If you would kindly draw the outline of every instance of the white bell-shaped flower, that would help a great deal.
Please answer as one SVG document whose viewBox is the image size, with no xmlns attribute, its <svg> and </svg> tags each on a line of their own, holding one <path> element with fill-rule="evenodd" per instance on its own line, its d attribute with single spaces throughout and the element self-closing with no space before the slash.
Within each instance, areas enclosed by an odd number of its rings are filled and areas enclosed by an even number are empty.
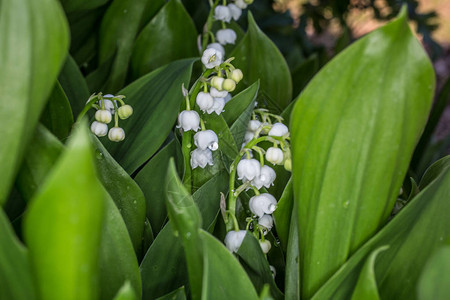
<svg viewBox="0 0 450 300">
<path fill-rule="evenodd" d="M 207 45 L 206 49 L 210 49 L 211 48 L 222 53 L 222 58 L 226 57 L 225 56 L 225 50 L 223 46 L 221 44 L 217 43 L 212 43 Z"/>
<path fill-rule="evenodd" d="M 192 130 L 196 132 L 200 127 L 200 117 L 196 111 L 190 111 L 184 110 L 179 114 L 178 119 L 178 124 L 177 128 L 181 128 L 185 131 Z"/>
<path fill-rule="evenodd" d="M 214 18 L 217 20 L 229 23 L 232 17 L 232 16 L 229 6 L 217 5 L 214 11 Z"/>
<path fill-rule="evenodd" d="M 108 137 L 111 141 L 115 142 L 119 142 L 124 140 L 125 138 L 125 133 L 123 129 L 119 127 L 114 127 L 109 130 Z"/>
<path fill-rule="evenodd" d="M 217 50 L 213 48 L 209 48 L 204 51 L 201 60 L 207 69 L 211 69 L 215 67 L 220 65 L 223 61 L 223 56 L 222 52 Z"/>
<path fill-rule="evenodd" d="M 214 151 L 218 149 L 218 138 L 215 132 L 211 130 L 205 130 L 203 131 L 197 132 L 194 136 L 194 144 L 199 148 L 203 150 L 208 149 L 212 151 Z"/>
<path fill-rule="evenodd" d="M 268 134 L 270 136 L 275 136 L 280 137 L 285 135 L 289 133 L 289 130 L 287 126 L 281 123 L 275 123 L 269 131 Z"/>
<path fill-rule="evenodd" d="M 247 128 L 248 131 L 255 132 L 262 126 L 262 123 L 260 121 L 256 120 L 250 120 L 250 121 Z"/>
<path fill-rule="evenodd" d="M 224 242 L 228 250 L 233 253 L 238 251 L 246 235 L 246 231 L 244 230 L 241 230 L 237 231 L 229 231 L 226 236 Z"/>
<path fill-rule="evenodd" d="M 231 3 L 226 6 L 228 7 L 232 18 L 236 21 L 239 19 L 242 13 L 242 9 L 240 8 L 236 5 Z"/>
<path fill-rule="evenodd" d="M 194 169 L 198 167 L 205 168 L 207 164 L 208 165 L 213 165 L 213 158 L 211 150 L 207 149 L 203 150 L 199 148 L 198 148 L 191 152 L 190 164 L 191 164 L 192 169 Z"/>
<path fill-rule="evenodd" d="M 268 230 L 269 232 L 272 229 L 273 225 L 273 219 L 271 215 L 268 215 L 266 214 L 264 215 L 258 219 L 258 225 L 262 226 Z"/>
<path fill-rule="evenodd" d="M 108 128 L 107 124 L 95 121 L 91 124 L 90 130 L 91 128 L 92 133 L 99 137 L 106 136 L 108 132 Z"/>
<path fill-rule="evenodd" d="M 197 94 L 196 101 L 196 102 L 199 107 L 199 109 L 205 112 L 213 107 L 214 103 L 214 99 L 213 98 L 209 93 L 204 92 L 200 92 Z"/>
<path fill-rule="evenodd" d="M 271 244 L 269 240 L 265 239 L 264 241 L 259 240 L 260 246 L 264 254 L 266 254 L 270 251 L 271 247 Z"/>
<path fill-rule="evenodd" d="M 234 44 L 236 40 L 237 36 L 234 30 L 230 29 L 222 29 L 217 31 L 216 36 L 217 41 L 222 45 L 230 44 Z"/>
<path fill-rule="evenodd" d="M 276 270 L 274 266 L 271 265 L 269 266 L 272 273 L 273 278 L 277 277 L 276 276 Z"/>
<path fill-rule="evenodd" d="M 244 158 L 238 163 L 237 168 L 238 179 L 244 181 L 242 182 L 251 181 L 256 177 L 260 175 L 261 169 L 260 163 L 258 160 L 254 159 L 248 159 Z"/>
<path fill-rule="evenodd" d="M 220 91 L 213 87 L 211 87 L 210 92 L 211 96 L 214 98 L 224 98 L 229 94 L 228 92 L 224 90 L 225 91 Z"/>
<path fill-rule="evenodd" d="M 266 150 L 266 152 L 265 157 L 267 161 L 275 165 L 277 164 L 281 164 L 282 163 L 284 158 L 283 153 L 283 152 L 281 149 L 273 147 L 271 147 Z"/>
<path fill-rule="evenodd" d="M 96 111 L 95 116 L 96 121 L 103 123 L 108 124 L 110 123 L 112 119 L 112 115 L 109 110 L 101 110 L 101 109 Z"/>
<path fill-rule="evenodd" d="M 256 187 L 257 189 L 261 189 L 264 185 L 268 189 L 273 183 L 276 178 L 276 174 L 274 170 L 270 167 L 265 165 L 261 168 L 260 175 L 255 177 L 252 181 L 252 185 Z"/>
<path fill-rule="evenodd" d="M 249 207 L 252 213 L 258 216 L 258 217 L 262 217 L 265 214 L 272 214 L 276 209 L 277 202 L 275 198 L 271 195 L 267 193 L 266 193 L 261 194 L 256 196 L 253 196 L 249 201 Z"/>
<path fill-rule="evenodd" d="M 242 9 L 246 9 L 247 7 L 247 2 L 246 4 L 244 0 L 235 0 L 235 4 L 238 8 Z"/>
<path fill-rule="evenodd" d="M 210 114 L 213 112 L 214 112 L 218 115 L 220 115 L 222 112 L 225 105 L 225 99 L 223 98 L 214 98 L 214 102 L 213 106 L 209 109 L 207 111 L 208 114 Z"/>
<path fill-rule="evenodd" d="M 107 99 L 103 99 L 104 103 L 104 106 L 107 111 L 108 109 L 113 116 L 115 112 L 115 108 L 114 105 L 112 101 Z"/>
<path fill-rule="evenodd" d="M 244 136 L 244 145 L 251 141 L 255 136 L 255 133 L 251 131 L 246 131 L 245 135 Z"/>
</svg>

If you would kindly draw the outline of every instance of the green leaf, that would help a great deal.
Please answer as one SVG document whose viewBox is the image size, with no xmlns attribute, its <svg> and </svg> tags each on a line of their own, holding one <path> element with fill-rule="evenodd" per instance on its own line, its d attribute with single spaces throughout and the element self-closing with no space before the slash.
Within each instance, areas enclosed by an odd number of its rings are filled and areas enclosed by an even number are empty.
<svg viewBox="0 0 450 300">
<path fill-rule="evenodd" d="M 169 218 L 172 222 L 174 230 L 181 239 L 185 253 L 188 270 L 192 299 L 199 299 L 201 294 L 202 286 L 202 270 L 203 266 L 202 255 L 202 246 L 200 242 L 199 231 L 202 221 L 200 213 L 190 194 L 187 192 L 177 174 L 173 158 L 169 163 L 166 179 L 166 191 L 167 209 Z"/>
<path fill-rule="evenodd" d="M 99 251 L 104 208 L 104 195 L 102 186 L 96 177 L 92 150 L 88 131 L 85 124 L 80 124 L 73 136 L 68 147 L 61 157 L 43 185 L 30 204 L 24 222 L 24 232 L 39 295 L 40 299 L 97 299 L 98 293 L 98 269 Z"/>
<path fill-rule="evenodd" d="M 15 235 L 12 227 L 2 209 L 0 209 L 0 281 L 1 299 L 28 300 L 32 300 L 36 299 L 36 293 L 33 281 L 29 259 L 27 250 L 19 241 Z"/>
<path fill-rule="evenodd" d="M 293 209 L 294 203 L 294 199 L 292 181 L 292 177 L 288 182 L 281 197 L 280 197 L 277 205 L 277 209 L 274 211 L 273 216 L 277 233 L 281 243 L 282 248 L 286 251 L 289 239 L 288 237 L 290 236 L 289 231 L 292 230 L 291 223 L 291 217 Z"/>
<path fill-rule="evenodd" d="M 111 197 L 108 194 L 105 201 L 105 216 L 102 228 L 102 232 L 100 250 L 100 258 L 99 262 L 100 268 L 99 278 L 100 292 L 100 299 L 105 300 L 112 299 L 121 288 L 124 283 L 130 283 L 133 290 L 136 295 L 141 295 L 141 280 L 138 263 L 130 236 L 128 233 L 126 225 L 119 211 Z"/>
<path fill-rule="evenodd" d="M 367 240 L 382 226 L 390 214 L 408 167 L 414 149 L 426 122 L 432 99 L 434 84 L 433 70 L 428 57 L 409 29 L 406 18 L 403 14 L 400 18 L 364 37 L 342 52 L 318 73 L 297 100 L 291 119 L 294 187 L 294 195 L 299 204 L 299 214 L 300 260 L 303 297 L 308 298 Z"/>
<path fill-rule="evenodd" d="M 101 6 L 110 1 L 108 0 L 60 0 L 60 1 L 66 12 L 70 12 L 87 10 L 91 10 L 93 9 Z"/>
<path fill-rule="evenodd" d="M 120 126 L 124 128 L 126 136 L 125 140 L 119 143 L 115 143 L 105 139 L 104 142 L 105 146 L 112 155 L 129 174 L 133 172 L 153 155 L 163 143 L 174 125 L 183 96 L 181 92 L 181 87 L 183 83 L 187 86 L 189 82 L 194 59 L 186 59 L 174 62 L 151 73 L 139 79 L 123 89 L 119 93 L 126 96 L 125 102 L 134 108 L 134 114 L 128 119 L 120 122 Z"/>
<path fill-rule="evenodd" d="M 83 109 L 90 95 L 88 87 L 86 82 L 82 74 L 73 58 L 69 55 L 68 55 L 59 75 L 58 80 L 66 95 L 70 103 L 73 112 L 73 116 L 75 119 Z"/>
<path fill-rule="evenodd" d="M 191 57 L 198 56 L 198 52 L 196 44 L 197 38 L 197 33 L 193 22 L 189 15 L 184 8 L 180 0 L 172 0 L 167 3 L 141 32 L 135 42 L 131 58 L 131 72 L 133 78 L 138 78 L 174 60 Z M 180 94 L 181 84 L 177 90 Z"/>
<path fill-rule="evenodd" d="M 258 299 L 257 294 L 250 280 L 244 270 L 235 257 L 227 250 L 223 244 L 214 237 L 201 229 L 200 234 L 204 248 L 203 253 L 203 271 L 202 294 L 202 299 L 228 300 L 231 299 Z"/>
<path fill-rule="evenodd" d="M 186 300 L 185 290 L 184 286 L 168 294 L 156 299 L 157 300 Z"/>
<path fill-rule="evenodd" d="M 149 220 L 154 233 L 157 234 L 162 229 L 167 218 L 165 199 L 165 180 L 169 161 L 171 157 L 181 158 L 181 150 L 177 141 L 173 140 L 156 154 L 139 172 L 136 176 L 135 180 L 142 190 L 145 196 L 146 202 L 146 215 Z"/>
<path fill-rule="evenodd" d="M 234 96 L 231 100 L 227 102 L 221 115 L 222 115 L 228 126 L 232 126 L 239 118 L 251 103 L 255 100 L 258 93 L 259 87 L 259 80 L 238 94 Z"/>
<path fill-rule="evenodd" d="M 142 192 L 137 184 L 115 160 L 111 156 L 98 139 L 94 137 L 93 142 L 96 148 L 96 165 L 99 172 L 99 178 L 105 188 L 111 196 L 120 212 L 125 223 L 132 242 L 133 247 L 137 253 L 140 253 L 146 213 L 146 201 Z"/>
<path fill-rule="evenodd" d="M 270 294 L 276 299 L 284 299 L 284 296 L 276 285 L 266 257 L 262 251 L 259 243 L 257 239 L 251 234 L 248 231 L 237 253 L 244 263 L 243 265 L 252 282 L 256 289 L 261 292 L 265 284 L 268 284 L 270 287 Z"/>
<path fill-rule="evenodd" d="M 447 156 L 437 161 L 426 170 L 420 181 L 419 186 L 419 190 L 423 189 L 436 179 L 439 175 L 450 167 L 450 156 Z"/>
<path fill-rule="evenodd" d="M 31 138 L 46 101 L 52 89 L 68 48 L 68 27 L 62 10 L 57 2 L 53 0 L 36 1 L 32 0 L 2 0 L 0 6 L 0 55 L 1 59 L 0 88 L 2 95 L 0 102 L 0 134 L 2 138 L 2 143 L 9 147 L 0 147 L 0 172 L 2 176 L 0 183 L 0 206 L 4 203 L 8 194 L 27 143 Z"/>
<path fill-rule="evenodd" d="M 319 290 L 312 299 L 349 299 L 357 282 L 360 271 L 365 261 L 373 251 L 384 245 L 390 245 L 389 249 L 379 254 L 375 270 L 380 299 L 416 299 L 416 287 L 424 266 L 433 252 L 447 242 L 450 237 L 450 219 L 447 214 L 450 209 L 450 170 L 447 169 L 404 208 L 381 230 L 355 253 Z"/>
<path fill-rule="evenodd" d="M 136 295 L 129 281 L 126 281 L 124 284 L 117 293 L 113 300 L 137 300 L 139 299 Z"/>
<path fill-rule="evenodd" d="M 417 295 L 419 300 L 436 299 L 444 300 L 450 298 L 450 288 L 449 284 L 450 280 L 450 246 L 447 245 L 438 249 L 428 260 L 419 279 L 417 290 L 418 291 Z"/>
<path fill-rule="evenodd" d="M 352 300 L 366 299 L 369 300 L 380 300 L 375 276 L 375 261 L 377 256 L 380 252 L 384 251 L 390 247 L 388 246 L 383 246 L 373 251 L 367 259 L 361 271 L 355 288 L 352 295 Z"/>
<path fill-rule="evenodd" d="M 41 116 L 41 122 L 57 137 L 63 141 L 68 137 L 73 124 L 73 116 L 70 104 L 60 84 L 57 81 L 52 92 L 48 99 L 47 104 Z"/>
<path fill-rule="evenodd" d="M 230 56 L 235 58 L 233 65 L 242 70 L 244 75 L 243 82 L 247 86 L 260 79 L 261 83 L 261 90 L 272 106 L 278 111 L 288 106 L 292 98 L 292 82 L 288 66 L 281 53 L 275 45 L 258 27 L 250 11 L 248 17 L 249 26 L 248 31 L 240 43 L 235 48 Z"/>
<path fill-rule="evenodd" d="M 297 219 L 298 213 L 297 202 L 294 202 L 292 212 L 290 219 L 290 223 L 289 236 L 287 246 L 286 261 L 285 284 L 285 295 L 286 299 L 300 299 L 300 289 L 301 285 L 300 280 L 300 271 L 299 258 L 300 258 L 298 238 L 298 230 Z"/>
<path fill-rule="evenodd" d="M 229 159 L 234 160 L 234 159 L 238 153 L 238 149 L 236 145 L 235 141 L 231 132 L 223 117 L 214 113 L 210 114 L 203 114 L 201 117 L 207 129 L 213 130 L 217 134 L 219 141 L 219 151 L 226 155 Z"/>
</svg>

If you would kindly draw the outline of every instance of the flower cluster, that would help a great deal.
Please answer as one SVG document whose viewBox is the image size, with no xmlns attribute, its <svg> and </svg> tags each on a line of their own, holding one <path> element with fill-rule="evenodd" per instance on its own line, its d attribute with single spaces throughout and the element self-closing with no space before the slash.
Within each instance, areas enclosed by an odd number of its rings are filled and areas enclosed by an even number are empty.
<svg viewBox="0 0 450 300">
<path fill-rule="evenodd" d="M 260 245 L 263 252 L 268 253 L 271 248 L 270 242 L 263 237 L 272 229 L 274 223 L 272 214 L 276 209 L 277 205 L 277 201 L 274 196 L 266 192 L 260 193 L 261 188 L 270 188 L 273 184 L 277 174 L 273 168 L 265 164 L 267 162 L 273 165 L 284 165 L 285 169 L 291 171 L 291 156 L 289 144 L 289 130 L 287 126 L 283 124 L 281 117 L 270 113 L 264 109 L 255 109 L 251 120 L 248 125 L 244 143 L 239 157 L 235 160 L 236 168 L 235 168 L 238 178 L 243 184 L 236 189 L 231 185 L 228 207 L 228 212 L 232 219 L 227 221 L 235 223 L 234 230 L 229 231 L 225 239 L 225 244 L 230 251 L 235 252 L 239 249 L 246 231 L 252 231 L 254 235 L 260 238 Z M 247 220 L 247 225 L 246 230 L 239 230 L 236 227 L 237 222 L 235 219 L 235 205 L 236 199 L 240 193 L 249 189 L 253 190 L 255 195 L 249 199 L 248 205 L 251 215 Z M 272 146 L 263 148 L 258 145 L 263 142 L 267 145 L 268 141 Z M 258 159 L 252 158 L 257 155 Z M 230 169 L 234 170 L 233 164 Z M 234 181 L 229 183 L 233 185 Z"/>
<path fill-rule="evenodd" d="M 94 94 L 87 100 L 86 107 L 88 109 L 92 107 L 96 109 L 95 116 L 95 120 L 91 125 L 90 129 L 96 136 L 100 137 L 108 135 L 108 137 L 111 141 L 118 142 L 123 141 L 125 137 L 125 133 L 123 129 L 118 126 L 119 119 L 128 119 L 133 113 L 133 108 L 124 102 L 125 96 L 121 95 L 114 96 L 110 94 L 102 95 L 102 93 Z M 114 126 L 109 129 L 108 126 L 111 122 L 114 115 Z"/>
</svg>

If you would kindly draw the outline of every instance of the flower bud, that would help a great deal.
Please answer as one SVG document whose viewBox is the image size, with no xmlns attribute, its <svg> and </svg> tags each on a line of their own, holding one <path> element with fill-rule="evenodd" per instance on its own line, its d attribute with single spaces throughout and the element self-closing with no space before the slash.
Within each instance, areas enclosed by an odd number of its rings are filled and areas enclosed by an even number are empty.
<svg viewBox="0 0 450 300">
<path fill-rule="evenodd" d="M 95 114 L 95 119 L 99 122 L 103 123 L 108 124 L 111 122 L 112 118 L 112 114 L 107 110 L 97 110 Z"/>
<path fill-rule="evenodd" d="M 197 132 L 194 136 L 194 144 L 199 148 L 203 150 L 208 149 L 212 151 L 214 151 L 218 149 L 218 138 L 215 132 L 211 130 L 205 130 L 203 131 Z"/>
<path fill-rule="evenodd" d="M 108 137 L 111 141 L 115 142 L 119 142 L 124 140 L 125 138 L 125 133 L 123 129 L 119 127 L 114 127 L 109 130 Z"/>
<path fill-rule="evenodd" d="M 260 240 L 259 242 L 262 250 L 264 254 L 266 254 L 270 251 L 271 247 L 271 245 L 270 241 L 266 239 L 267 240 L 262 241 Z"/>
<path fill-rule="evenodd" d="M 214 11 L 214 18 L 217 20 L 229 23 L 232 17 L 229 7 L 221 5 L 217 5 Z"/>
<path fill-rule="evenodd" d="M 242 9 L 240 8 L 236 5 L 231 3 L 232 4 L 228 4 L 227 8 L 228 7 L 232 18 L 236 21 L 239 19 L 242 13 Z"/>
<path fill-rule="evenodd" d="M 202 92 L 197 93 L 196 102 L 199 107 L 199 109 L 205 112 L 209 109 L 214 105 L 214 100 L 212 96 L 208 93 Z"/>
<path fill-rule="evenodd" d="M 218 90 L 218 91 L 222 91 L 223 90 L 223 86 L 224 78 L 216 76 L 215 76 L 211 78 L 211 83 L 210 81 L 211 86 Z"/>
<path fill-rule="evenodd" d="M 258 160 L 254 159 L 243 159 L 238 163 L 237 168 L 238 179 L 243 181 L 244 182 L 253 180 L 256 177 L 260 175 L 261 169 L 260 163 Z"/>
<path fill-rule="evenodd" d="M 275 198 L 271 195 L 267 193 L 266 193 L 261 194 L 256 196 L 253 196 L 249 201 L 249 207 L 252 213 L 258 216 L 258 217 L 262 217 L 265 214 L 272 214 L 276 209 L 277 202 Z"/>
<path fill-rule="evenodd" d="M 269 232 L 272 229 L 273 225 L 273 219 L 271 215 L 268 215 L 266 214 L 264 215 L 258 219 L 258 225 L 262 226 L 268 230 Z"/>
<path fill-rule="evenodd" d="M 200 117 L 196 111 L 190 111 L 184 110 L 179 114 L 178 119 L 178 124 L 177 128 L 181 128 L 185 131 L 192 130 L 196 132 L 200 127 Z"/>
<path fill-rule="evenodd" d="M 225 79 L 222 86 L 224 90 L 229 91 L 227 92 L 231 92 L 235 90 L 236 86 L 236 84 L 234 80 L 230 79 Z"/>
<path fill-rule="evenodd" d="M 118 114 L 121 119 L 126 119 L 132 115 L 133 113 L 133 108 L 129 105 L 124 105 L 118 108 Z"/>
<path fill-rule="evenodd" d="M 244 2 L 248 5 L 252 4 L 254 0 L 244 0 Z"/>
<path fill-rule="evenodd" d="M 256 187 L 258 190 L 262 188 L 262 186 L 265 186 L 266 188 L 270 188 L 276 178 L 276 174 L 274 170 L 268 166 L 264 165 L 265 166 L 261 167 L 260 175 L 255 177 L 252 181 L 252 185 Z"/>
<path fill-rule="evenodd" d="M 233 253 L 238 251 L 246 235 L 246 231 L 244 230 L 241 230 L 237 231 L 229 231 L 226 236 L 224 242 L 228 250 Z"/>
<path fill-rule="evenodd" d="M 287 126 L 281 123 L 275 123 L 269 131 L 268 134 L 270 136 L 275 136 L 280 137 L 285 135 L 289 133 L 289 130 Z"/>
<path fill-rule="evenodd" d="M 199 166 L 202 168 L 205 168 L 207 164 L 208 165 L 213 165 L 213 158 L 211 150 L 207 149 L 203 150 L 199 148 L 198 148 L 191 152 L 191 155 L 190 162 L 192 169 L 194 169 Z"/>
<path fill-rule="evenodd" d="M 209 48 L 204 51 L 201 60 L 207 69 L 211 69 L 215 67 L 220 65 L 223 61 L 223 57 L 222 52 L 218 51 L 217 50 L 213 48 Z"/>
<path fill-rule="evenodd" d="M 276 270 L 274 266 L 271 265 L 269 266 L 272 273 L 273 278 L 277 277 L 276 276 Z"/>
<path fill-rule="evenodd" d="M 99 137 L 105 136 L 108 132 L 108 126 L 104 123 L 103 123 L 95 121 L 92 123 L 90 128 L 92 133 Z"/>
<path fill-rule="evenodd" d="M 260 121 L 256 120 L 250 120 L 247 128 L 248 131 L 255 132 L 262 126 L 262 123 Z"/>
<path fill-rule="evenodd" d="M 267 149 L 265 156 L 266 160 L 271 163 L 275 165 L 277 164 L 281 164 L 283 161 L 283 152 L 281 149 L 273 147 L 271 147 Z"/>
<path fill-rule="evenodd" d="M 284 163 L 284 167 L 287 171 L 291 172 L 292 170 L 292 161 L 289 157 L 288 159 L 286 159 Z"/>
<path fill-rule="evenodd" d="M 254 132 L 250 131 L 246 131 L 244 138 L 244 145 L 251 141 L 255 136 Z"/>
<path fill-rule="evenodd" d="M 241 70 L 240 69 L 236 69 L 232 71 L 230 77 L 232 80 L 236 82 L 236 84 L 240 82 L 243 78 L 243 74 Z"/>
<path fill-rule="evenodd" d="M 216 50 L 217 51 L 222 53 L 222 58 L 225 57 L 225 50 L 223 46 L 221 44 L 217 43 L 212 43 L 207 45 L 206 49 L 210 49 L 211 48 Z"/>
<path fill-rule="evenodd" d="M 237 37 L 237 36 L 234 30 L 230 29 L 221 29 L 217 31 L 216 36 L 217 41 L 222 45 L 230 44 L 234 44 Z"/>
<path fill-rule="evenodd" d="M 246 9 L 247 7 L 247 5 L 244 0 L 236 0 L 235 3 L 236 6 L 241 9 Z"/>
<path fill-rule="evenodd" d="M 223 98 L 214 98 L 214 102 L 213 106 L 209 109 L 207 111 L 208 114 L 210 114 L 213 112 L 214 112 L 218 115 L 220 115 L 222 112 L 225 105 L 225 99 Z"/>
<path fill-rule="evenodd" d="M 226 91 L 220 91 L 215 88 L 216 87 L 211 87 L 210 92 L 211 96 L 214 98 L 225 98 L 229 93 Z"/>
</svg>

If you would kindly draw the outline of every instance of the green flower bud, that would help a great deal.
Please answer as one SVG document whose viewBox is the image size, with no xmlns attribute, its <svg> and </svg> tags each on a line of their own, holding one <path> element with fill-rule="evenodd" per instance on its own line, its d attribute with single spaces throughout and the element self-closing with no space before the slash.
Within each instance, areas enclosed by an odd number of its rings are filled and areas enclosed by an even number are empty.
<svg viewBox="0 0 450 300">
<path fill-rule="evenodd" d="M 248 5 L 252 4 L 254 0 L 244 0 L 244 2 Z"/>
<path fill-rule="evenodd" d="M 133 108 L 129 105 L 124 105 L 118 108 L 118 114 L 121 119 L 126 119 L 132 115 L 133 113 Z"/>
<path fill-rule="evenodd" d="M 97 110 L 95 114 L 95 119 L 99 122 L 101 123 L 108 124 L 110 123 L 112 119 L 112 115 L 110 111 L 108 110 Z"/>
<path fill-rule="evenodd" d="M 292 160 L 289 158 L 290 159 L 286 159 L 284 163 L 284 167 L 287 171 L 291 172 L 292 170 Z"/>
<path fill-rule="evenodd" d="M 236 82 L 236 84 L 240 82 L 242 80 L 243 76 L 243 74 L 241 70 L 240 69 L 236 69 L 231 72 L 230 78 Z"/>
<path fill-rule="evenodd" d="M 216 88 L 218 91 L 222 91 L 223 90 L 223 86 L 224 78 L 216 76 L 212 77 L 212 78 L 210 83 L 212 87 Z"/>
<path fill-rule="evenodd" d="M 225 79 L 223 83 L 223 89 L 229 92 L 231 92 L 235 90 L 236 86 L 236 84 L 234 80 L 230 79 Z"/>
</svg>

